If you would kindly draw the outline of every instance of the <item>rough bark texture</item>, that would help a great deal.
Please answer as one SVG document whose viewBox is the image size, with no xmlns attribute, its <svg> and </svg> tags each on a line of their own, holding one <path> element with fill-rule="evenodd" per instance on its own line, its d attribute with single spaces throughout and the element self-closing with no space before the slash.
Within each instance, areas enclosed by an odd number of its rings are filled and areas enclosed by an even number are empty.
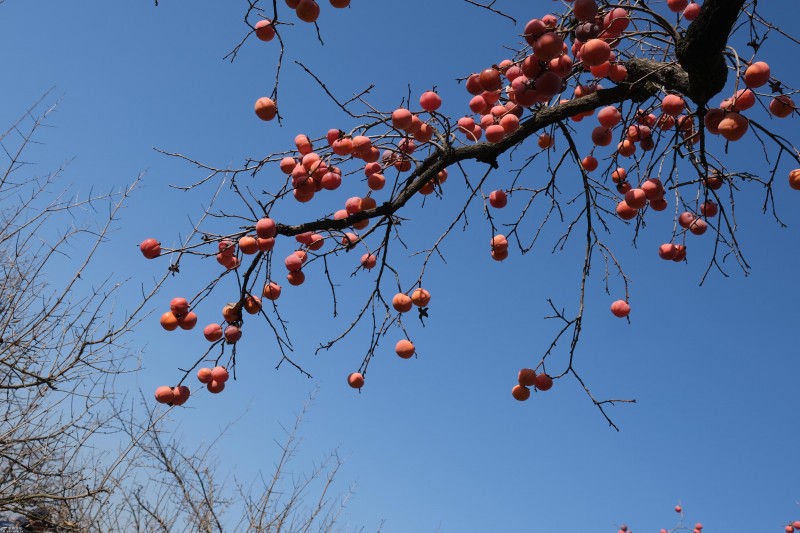
<svg viewBox="0 0 800 533">
<path fill-rule="evenodd" d="M 723 54 L 733 27 L 746 0 L 706 0 L 697 19 L 689 26 L 684 37 L 676 45 L 676 55 L 680 65 L 688 75 L 690 88 L 687 94 L 698 106 L 704 107 L 707 102 L 724 88 L 728 72 Z"/>
</svg>

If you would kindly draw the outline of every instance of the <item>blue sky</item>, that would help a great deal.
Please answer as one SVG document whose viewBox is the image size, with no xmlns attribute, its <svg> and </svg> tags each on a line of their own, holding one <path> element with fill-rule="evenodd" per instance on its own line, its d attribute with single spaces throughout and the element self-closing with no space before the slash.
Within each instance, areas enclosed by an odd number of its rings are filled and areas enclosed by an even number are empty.
<svg viewBox="0 0 800 533">
<path fill-rule="evenodd" d="M 707 531 L 774 531 L 799 516 L 797 395 L 798 243 L 800 236 L 800 193 L 790 190 L 784 177 L 792 167 L 784 160 L 775 189 L 776 205 L 786 229 L 759 211 L 764 192 L 746 185 L 736 194 L 739 239 L 752 271 L 747 277 L 732 264 L 697 286 L 712 254 L 713 236 L 690 237 L 688 264 L 661 262 L 655 251 L 673 230 L 670 212 L 650 213 L 636 249 L 630 244 L 634 229 L 617 222 L 605 238 L 631 277 L 631 323 L 612 317 L 607 308 L 622 290 L 619 278 L 611 278 L 611 295 L 605 293 L 599 260 L 588 282 L 584 330 L 577 353 L 579 371 L 597 397 L 636 398 L 637 404 L 608 409 L 621 431 L 612 431 L 572 377 L 557 381 L 553 389 L 518 404 L 509 395 L 520 367 L 536 365 L 558 328 L 547 316 L 547 297 L 574 313 L 582 256 L 580 239 L 571 240 L 564 252 L 549 253 L 562 228 L 552 225 L 532 252 L 497 264 L 488 257 L 489 228 L 478 209 L 471 210 L 468 229 L 456 231 L 445 244 L 445 262 L 432 261 L 424 282 L 433 295 L 427 324 L 406 320 L 420 357 L 406 361 L 393 355 L 394 333 L 383 339 L 361 395 L 346 387 L 345 376 L 357 368 L 369 342 L 363 327 L 331 351 L 313 355 L 316 345 L 343 330 L 368 292 L 371 275 L 350 276 L 358 258 L 343 254 L 332 265 L 340 296 L 340 318 L 332 319 L 329 292 L 318 264 L 303 287 L 285 287 L 280 304 L 292 328 L 308 323 L 312 335 L 294 330 L 296 357 L 315 376 L 311 381 L 289 367 L 273 370 L 278 358 L 269 329 L 251 322 L 238 348 L 239 379 L 218 396 L 201 391 L 171 417 L 187 444 L 212 441 L 235 418 L 215 449 L 221 471 L 245 480 L 258 468 L 268 472 L 278 452 L 273 443 L 314 388 L 320 388 L 303 433 L 305 441 L 295 464 L 298 473 L 336 447 L 347 459 L 337 486 L 357 485 L 348 509 L 350 523 L 388 532 L 427 531 L 613 531 L 623 521 L 637 531 L 668 528 L 677 522 L 672 507 L 680 501 L 690 522 L 703 521 Z M 414 97 L 436 85 L 452 117 L 465 113 L 469 95 L 454 80 L 505 58 L 527 20 L 556 8 L 554 1 L 497 3 L 518 19 L 518 25 L 458 1 L 355 3 L 350 10 L 333 10 L 324 2 L 320 23 L 323 47 L 310 26 L 300 23 L 283 30 L 287 50 L 279 89 L 284 125 L 258 121 L 251 110 L 255 99 L 271 92 L 278 45 L 249 39 L 233 64 L 221 59 L 244 36 L 244 2 L 178 2 L 76 3 L 6 1 L 0 8 L 0 48 L 5 68 L 0 123 L 8 124 L 52 85 L 51 101 L 63 98 L 42 143 L 30 156 L 41 173 L 72 157 L 64 179 L 80 194 L 119 188 L 143 171 L 147 174 L 94 269 L 131 282 L 131 304 L 138 287 L 163 274 L 167 262 L 143 261 L 136 245 L 151 235 L 168 245 L 184 237 L 214 189 L 210 186 L 185 194 L 168 187 L 197 181 L 204 173 L 152 150 L 174 151 L 219 167 L 290 148 L 297 132 L 320 137 L 331 127 L 354 127 L 293 61 L 301 60 L 344 98 L 375 83 L 368 100 L 380 109 L 392 109 L 410 91 Z M 207 348 L 199 331 L 164 333 L 157 322 L 172 296 L 195 294 L 218 268 L 209 261 L 189 261 L 153 302 L 153 316 L 132 336 L 144 369 L 125 385 L 149 391 L 178 377 L 178 370 Z M 411 202 L 402 231 L 412 251 L 428 247 L 448 224 L 466 189 L 451 177 L 444 201 Z M 343 189 L 307 206 L 285 201 L 276 217 L 294 223 L 332 211 L 366 187 L 346 180 Z M 731 168 L 763 175 L 767 167 L 751 134 L 723 155 Z M 799 48 L 775 34 L 759 54 L 790 87 L 800 85 L 796 72 L 779 64 Z M 230 281 L 198 309 L 201 325 L 214 320 L 237 288 Z M 789 2 L 759 6 L 787 32 L 800 35 L 797 21 L 777 12 Z M 418 276 L 420 263 L 396 246 L 405 288 Z M 277 167 L 242 181 L 260 191 L 279 179 Z M 513 196 L 498 222 L 511 222 L 524 199 Z M 509 185 L 510 175 L 498 171 L 487 191 Z M 243 206 L 227 194 L 218 205 L 233 212 Z M 792 140 L 794 120 L 773 125 Z M 238 223 L 219 221 L 210 230 L 235 231 Z M 292 242 L 278 243 L 278 260 L 291 251 Z M 534 183 L 544 170 L 536 166 L 524 175 Z"/>
</svg>

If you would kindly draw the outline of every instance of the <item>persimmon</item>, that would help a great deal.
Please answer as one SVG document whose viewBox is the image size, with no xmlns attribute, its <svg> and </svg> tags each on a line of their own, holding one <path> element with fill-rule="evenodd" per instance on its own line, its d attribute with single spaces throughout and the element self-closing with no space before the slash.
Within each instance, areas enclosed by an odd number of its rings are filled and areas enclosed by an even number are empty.
<svg viewBox="0 0 800 533">
<path fill-rule="evenodd" d="M 700 205 L 700 211 L 704 216 L 709 217 L 714 217 L 718 212 L 718 206 L 713 200 L 709 200 L 704 202 Z"/>
<path fill-rule="evenodd" d="M 270 218 L 266 217 L 258 220 L 255 226 L 256 235 L 261 239 L 275 238 L 277 231 L 275 222 Z"/>
<path fill-rule="evenodd" d="M 515 114 L 507 113 L 501 117 L 499 121 L 499 125 L 503 128 L 506 134 L 510 134 L 515 132 L 518 129 L 520 124 L 519 119 Z"/>
<path fill-rule="evenodd" d="M 159 403 L 169 404 L 173 402 L 174 398 L 174 393 L 172 388 L 168 386 L 158 386 L 155 391 L 155 400 Z"/>
<path fill-rule="evenodd" d="M 492 68 L 487 68 L 480 72 L 478 80 L 483 90 L 491 92 L 500 90 L 502 86 L 501 76 L 499 70 Z"/>
<path fill-rule="evenodd" d="M 352 249 L 359 242 L 360 238 L 356 234 L 351 232 L 346 232 L 341 240 L 341 244 L 348 250 Z"/>
<path fill-rule="evenodd" d="M 701 235 L 705 233 L 708 228 L 708 224 L 703 219 L 697 218 L 691 223 L 689 227 L 689 231 L 695 235 Z"/>
<path fill-rule="evenodd" d="M 509 243 L 506 237 L 501 234 L 496 234 L 491 240 L 491 247 L 492 251 L 507 251 Z"/>
<path fill-rule="evenodd" d="M 590 155 L 583 158 L 581 162 L 581 166 L 588 172 L 592 172 L 598 168 L 599 164 L 598 160 L 593 156 Z"/>
<path fill-rule="evenodd" d="M 184 315 L 182 315 L 178 318 L 179 328 L 186 330 L 191 330 L 196 326 L 198 319 L 197 315 L 193 312 L 189 312 Z"/>
<path fill-rule="evenodd" d="M 790 97 L 786 95 L 780 95 L 775 97 L 770 101 L 769 108 L 772 115 L 779 118 L 785 118 L 791 115 L 796 110 L 796 105 Z"/>
<path fill-rule="evenodd" d="M 177 317 L 187 313 L 189 310 L 189 303 L 186 298 L 180 297 L 175 297 L 170 302 L 170 311 Z"/>
<path fill-rule="evenodd" d="M 488 126 L 485 130 L 486 140 L 491 143 L 498 143 L 503 140 L 506 134 L 505 129 L 501 125 L 497 124 L 493 124 Z"/>
<path fill-rule="evenodd" d="M 795 190 L 800 190 L 800 169 L 795 169 L 790 172 L 788 177 L 790 189 L 791 188 Z"/>
<path fill-rule="evenodd" d="M 386 181 L 385 177 L 379 173 L 374 173 L 367 178 L 367 184 L 370 189 L 376 191 L 383 189 L 385 185 Z"/>
<path fill-rule="evenodd" d="M 663 198 L 654 199 L 649 201 L 650 208 L 656 211 L 664 211 L 668 206 L 667 201 Z"/>
<path fill-rule="evenodd" d="M 324 237 L 319 234 L 315 233 L 311 235 L 310 240 L 308 244 L 308 248 L 313 251 L 317 251 L 317 250 L 321 249 L 324 244 Z"/>
<path fill-rule="evenodd" d="M 610 308 L 612 313 L 617 317 L 621 318 L 626 317 L 629 315 L 631 309 L 629 304 L 624 300 L 617 300 L 611 304 Z"/>
<path fill-rule="evenodd" d="M 512 388 L 512 395 L 516 400 L 521 401 L 528 400 L 531 394 L 530 390 L 526 387 L 518 384 Z"/>
<path fill-rule="evenodd" d="M 441 105 L 442 101 L 440 96 L 436 93 L 432 91 L 425 91 L 420 97 L 419 101 L 421 106 L 425 111 L 432 112 L 436 111 Z"/>
<path fill-rule="evenodd" d="M 650 178 L 641 185 L 641 189 L 643 190 L 648 201 L 663 198 L 664 194 L 664 188 L 662 182 L 657 178 Z"/>
<path fill-rule="evenodd" d="M 608 43 L 601 39 L 589 39 L 581 48 L 580 53 L 584 64 L 590 67 L 597 66 L 607 63 L 611 55 L 611 48 Z"/>
<path fill-rule="evenodd" d="M 675 258 L 678 252 L 677 248 L 674 244 L 670 243 L 665 243 L 660 246 L 658 252 L 660 257 L 665 260 L 671 260 Z"/>
<path fill-rule="evenodd" d="M 226 343 L 230 344 L 234 344 L 241 339 L 242 333 L 241 329 L 237 326 L 233 325 L 230 325 L 225 328 L 224 332 L 224 336 Z"/>
<path fill-rule="evenodd" d="M 695 218 L 694 214 L 688 211 L 685 211 L 679 216 L 678 221 L 679 225 L 684 228 L 688 229 L 693 222 L 694 222 Z"/>
<path fill-rule="evenodd" d="M 200 368 L 197 373 L 197 377 L 200 382 L 206 384 L 213 380 L 212 372 L 212 368 Z"/>
<path fill-rule="evenodd" d="M 684 19 L 691 22 L 696 19 L 699 14 L 701 10 L 701 6 L 696 3 L 689 3 L 683 11 L 682 15 Z"/>
<path fill-rule="evenodd" d="M 258 244 L 256 238 L 248 235 L 249 236 L 244 236 L 239 239 L 238 245 L 243 254 L 250 255 L 255 254 L 258 250 Z"/>
<path fill-rule="evenodd" d="M 597 146 L 602 146 L 600 147 L 608 146 L 612 141 L 612 133 L 611 129 L 599 126 L 592 130 L 591 137 L 592 142 Z"/>
<path fill-rule="evenodd" d="M 489 198 L 489 202 L 492 207 L 497 208 L 504 208 L 507 204 L 507 196 L 505 192 L 501 190 L 495 190 L 490 193 Z"/>
<path fill-rule="evenodd" d="M 365 253 L 361 258 L 360 262 L 362 266 L 366 269 L 371 269 L 375 267 L 377 263 L 377 258 L 374 254 Z"/>
<path fill-rule="evenodd" d="M 304 156 L 312 152 L 313 150 L 313 146 L 310 140 L 307 135 L 303 134 L 297 134 L 294 139 L 295 145 L 299 153 Z"/>
<path fill-rule="evenodd" d="M 291 272 L 298 271 L 302 268 L 303 262 L 301 258 L 293 253 L 286 257 L 284 263 L 287 270 Z"/>
<path fill-rule="evenodd" d="M 594 20 L 598 11 L 598 6 L 596 0 L 575 0 L 573 6 L 573 16 L 579 21 L 584 22 Z"/>
<path fill-rule="evenodd" d="M 685 108 L 685 104 L 684 100 L 681 96 L 672 94 L 666 94 L 662 100 L 661 104 L 661 108 L 664 113 L 673 117 L 681 114 Z"/>
<path fill-rule="evenodd" d="M 215 366 L 211 371 L 212 380 L 222 383 L 226 382 L 229 378 L 229 373 L 225 367 L 221 366 Z"/>
<path fill-rule="evenodd" d="M 667 6 L 670 11 L 677 13 L 684 11 L 688 5 L 688 0 L 667 0 Z"/>
<path fill-rule="evenodd" d="M 215 323 L 206 325 L 203 331 L 204 336 L 207 340 L 211 342 L 215 342 L 219 340 L 223 337 L 223 331 L 220 324 Z"/>
<path fill-rule="evenodd" d="M 503 261 L 508 258 L 509 253 L 507 249 L 493 249 L 491 252 L 491 256 L 493 260 L 498 261 Z"/>
<path fill-rule="evenodd" d="M 411 299 L 413 304 L 419 307 L 425 307 L 429 304 L 431 297 L 430 292 L 423 288 L 417 288 L 412 292 Z"/>
<path fill-rule="evenodd" d="M 645 191 L 639 188 L 635 188 L 626 192 L 624 199 L 624 202 L 631 208 L 637 210 L 642 208 L 647 204 L 647 199 Z"/>
<path fill-rule="evenodd" d="M 207 384 L 207 390 L 212 393 L 215 394 L 219 393 L 223 391 L 225 387 L 225 383 L 213 380 Z"/>
<path fill-rule="evenodd" d="M 266 42 L 270 41 L 274 38 L 275 34 L 275 30 L 270 20 L 259 20 L 255 25 L 255 33 L 258 39 Z"/>
<path fill-rule="evenodd" d="M 619 217 L 624 220 L 630 220 L 636 217 L 638 211 L 630 206 L 623 200 L 619 202 L 616 208 L 616 212 Z"/>
<path fill-rule="evenodd" d="M 537 374 L 534 380 L 534 384 L 537 389 L 541 391 L 546 391 L 552 388 L 553 384 L 553 379 L 546 373 Z"/>
<path fill-rule="evenodd" d="M 741 115 L 735 112 L 730 112 L 721 120 L 718 126 L 719 133 L 728 141 L 736 141 L 742 138 L 747 131 L 749 126 L 749 123 L 747 119 Z"/>
<path fill-rule="evenodd" d="M 538 146 L 543 149 L 547 149 L 551 148 L 554 144 L 554 139 L 550 134 L 546 133 L 542 133 L 539 137 L 537 141 Z"/>
<path fill-rule="evenodd" d="M 313 23 L 318 19 L 320 12 L 320 6 L 313 0 L 300 0 L 295 10 L 298 18 L 304 22 Z"/>
<path fill-rule="evenodd" d="M 266 238 L 268 239 L 260 238 L 256 238 L 258 250 L 264 252 L 272 250 L 274 246 L 275 240 L 274 238 Z"/>
<path fill-rule="evenodd" d="M 607 106 L 600 110 L 597 115 L 598 122 L 605 128 L 612 128 L 620 122 L 621 118 L 621 113 L 616 107 L 612 106 Z"/>
<path fill-rule="evenodd" d="M 179 327 L 178 318 L 171 312 L 167 312 L 162 315 L 160 319 L 160 323 L 163 328 L 168 331 L 173 331 Z"/>
<path fill-rule="evenodd" d="M 623 8 L 617 7 L 608 12 L 603 19 L 603 25 L 605 28 L 605 32 L 612 36 L 618 36 L 626 29 L 629 23 L 628 11 Z"/>
<path fill-rule="evenodd" d="M 392 305 L 395 310 L 401 313 L 409 312 L 412 307 L 413 303 L 411 298 L 407 295 L 403 293 L 397 293 L 392 300 Z"/>
<path fill-rule="evenodd" d="M 348 138 L 341 138 L 333 142 L 332 147 L 333 152 L 337 155 L 343 156 L 347 156 L 353 153 L 354 148 L 352 140 Z"/>
<path fill-rule="evenodd" d="M 181 385 L 182 386 L 177 386 L 172 389 L 173 393 L 173 398 L 172 403 L 174 406 L 178 406 L 182 405 L 187 402 L 190 396 L 190 391 L 189 387 Z"/>
<path fill-rule="evenodd" d="M 140 250 L 144 257 L 148 259 L 153 259 L 161 255 L 161 250 L 160 243 L 156 239 L 152 238 L 148 238 L 143 241 L 140 245 Z"/>
<path fill-rule="evenodd" d="M 412 113 L 407 109 L 403 108 L 399 108 L 392 112 L 392 125 L 397 129 L 401 130 L 405 130 L 412 125 Z"/>
<path fill-rule="evenodd" d="M 243 307 L 248 314 L 255 314 L 259 313 L 262 308 L 262 304 L 261 300 L 258 296 L 252 295 L 248 295 L 244 301 Z"/>
<path fill-rule="evenodd" d="M 281 286 L 274 282 L 269 282 L 265 284 L 263 290 L 262 295 L 266 298 L 270 300 L 276 300 L 280 297 L 281 291 Z"/>
<path fill-rule="evenodd" d="M 618 143 L 617 151 L 621 156 L 626 157 L 631 157 L 636 151 L 636 146 L 633 142 L 628 139 L 624 139 L 622 142 Z"/>
<path fill-rule="evenodd" d="M 335 8 L 345 8 L 349 6 L 351 0 L 330 0 L 330 4 Z"/>
<path fill-rule="evenodd" d="M 358 389 L 362 388 L 364 384 L 364 378 L 362 374 L 357 372 L 355 372 L 348 375 L 347 380 L 349 386 L 353 388 Z"/>
<path fill-rule="evenodd" d="M 746 70 L 743 77 L 744 79 L 745 85 L 751 88 L 757 88 L 766 84 L 769 80 L 771 74 L 769 65 L 765 62 L 760 61 L 752 63 Z"/>
<path fill-rule="evenodd" d="M 230 323 L 235 322 L 240 322 L 242 319 L 242 310 L 241 306 L 237 303 L 232 302 L 225 305 L 222 310 L 222 315 L 226 322 Z"/>
<path fill-rule="evenodd" d="M 534 386 L 536 374 L 535 370 L 528 368 L 524 368 L 519 371 L 518 376 L 518 383 L 522 386 L 527 386 L 525 387 Z"/>
<path fill-rule="evenodd" d="M 257 116 L 264 121 L 270 121 L 274 119 L 277 113 L 277 108 L 275 102 L 271 99 L 267 97 L 261 97 L 255 102 L 254 109 Z"/>
<path fill-rule="evenodd" d="M 298 286 L 304 283 L 305 279 L 305 274 L 301 271 L 292 271 L 287 274 L 287 279 L 290 284 L 294 286 Z"/>
<path fill-rule="evenodd" d="M 413 356 L 415 352 L 415 348 L 412 342 L 406 339 L 402 339 L 396 343 L 395 350 L 398 356 L 402 358 L 407 359 Z"/>
<path fill-rule="evenodd" d="M 547 27 L 541 19 L 531 19 L 526 25 L 523 32 L 523 36 L 528 43 L 531 47 L 537 39 L 547 31 Z"/>
</svg>

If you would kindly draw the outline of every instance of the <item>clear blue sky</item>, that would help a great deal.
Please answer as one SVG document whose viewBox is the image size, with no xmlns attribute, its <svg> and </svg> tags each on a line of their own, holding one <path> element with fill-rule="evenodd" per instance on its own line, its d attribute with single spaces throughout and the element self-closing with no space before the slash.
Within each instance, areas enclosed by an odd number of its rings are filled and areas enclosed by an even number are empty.
<svg viewBox="0 0 800 533">
<path fill-rule="evenodd" d="M 577 238 L 560 254 L 549 253 L 561 229 L 553 225 L 532 253 L 495 264 L 488 256 L 489 227 L 474 209 L 466 232 L 457 231 L 445 244 L 446 264 L 433 260 L 424 280 L 433 296 L 426 328 L 413 319 L 406 321 L 421 356 L 405 361 L 393 355 L 394 336 L 384 339 L 361 395 L 345 386 L 345 375 L 357 368 L 369 342 L 363 329 L 329 352 L 312 355 L 317 344 L 341 332 L 368 293 L 370 275 L 349 276 L 357 258 L 344 254 L 333 267 L 340 293 L 340 317 L 332 320 L 329 293 L 318 264 L 303 287 L 286 287 L 280 303 L 293 328 L 297 359 L 315 376 L 310 381 L 289 367 L 273 370 L 278 358 L 269 330 L 249 323 L 238 349 L 239 379 L 218 396 L 200 391 L 172 417 L 188 446 L 213 440 L 229 421 L 238 420 L 216 446 L 220 470 L 245 481 L 259 468 L 269 473 L 281 435 L 279 423 L 289 423 L 312 389 L 320 387 L 294 468 L 298 473 L 336 447 L 348 458 L 337 487 L 358 483 L 348 510 L 350 523 L 373 530 L 385 519 L 383 531 L 612 531 L 624 521 L 635 531 L 652 531 L 675 524 L 674 504 L 681 502 L 690 521 L 702 520 L 709 532 L 779 531 L 783 523 L 800 517 L 798 479 L 798 307 L 797 244 L 800 240 L 800 192 L 790 190 L 784 177 L 792 167 L 784 159 L 775 191 L 777 209 L 787 229 L 759 211 L 764 193 L 746 185 L 736 195 L 740 243 L 753 271 L 746 277 L 728 260 L 729 279 L 714 272 L 701 288 L 697 285 L 711 256 L 714 236 L 690 237 L 688 265 L 658 260 L 656 249 L 672 232 L 670 212 L 651 213 L 636 249 L 631 244 L 633 228 L 616 222 L 607 240 L 631 277 L 631 324 L 613 317 L 607 307 L 622 294 L 619 279 L 612 279 L 611 295 L 604 293 L 601 262 L 597 261 L 587 289 L 587 307 L 577 366 L 597 397 L 635 398 L 638 404 L 608 409 L 622 432 L 612 431 L 573 378 L 559 380 L 551 390 L 518 404 L 509 394 L 520 367 L 536 365 L 557 327 L 541 318 L 548 314 L 547 297 L 574 313 L 582 250 Z M 144 262 L 135 245 L 151 235 L 169 245 L 185 235 L 213 190 L 209 187 L 187 195 L 167 187 L 199 180 L 203 172 L 152 151 L 153 146 L 221 166 L 287 149 L 297 132 L 321 137 L 329 128 L 354 126 L 292 61 L 300 58 L 344 98 L 375 82 L 369 101 L 382 110 L 397 105 L 410 87 L 413 97 L 435 85 L 453 117 L 465 113 L 469 95 L 453 80 L 502 60 L 528 20 L 557 7 L 554 1 L 496 3 L 518 19 L 518 25 L 456 0 L 437 2 L 358 2 L 343 12 L 322 4 L 322 47 L 309 25 L 284 28 L 287 52 L 280 84 L 284 126 L 255 119 L 252 102 L 272 89 L 278 44 L 248 40 L 234 64 L 221 59 L 244 36 L 244 2 L 130 2 L 72 2 L 7 0 L 0 8 L 0 46 L 4 68 L 0 124 L 8 124 L 52 85 L 62 102 L 42 145 L 31 156 L 41 173 L 72 157 L 66 178 L 80 192 L 118 188 L 146 170 L 144 185 L 132 200 L 96 267 L 97 275 L 110 273 L 137 286 L 161 275 L 167 262 Z M 143 370 L 126 385 L 149 394 L 155 386 L 174 382 L 179 370 L 207 347 L 199 331 L 166 333 L 157 321 L 172 296 L 195 294 L 217 266 L 189 261 L 154 301 L 154 314 L 131 340 L 141 351 Z M 451 178 L 445 201 L 412 202 L 403 229 L 413 251 L 428 247 L 447 225 L 466 189 Z M 280 206 L 280 220 L 293 223 L 329 212 L 366 188 L 347 179 L 345 186 L 320 204 Z M 796 70 L 785 65 L 799 47 L 774 34 L 760 54 L 791 87 L 800 85 Z M 766 170 L 760 147 L 750 134 L 725 156 L 730 168 L 762 175 Z M 201 325 L 218 319 L 219 308 L 235 296 L 231 280 L 197 310 Z M 800 23 L 777 12 L 794 4 L 770 1 L 758 7 L 790 34 L 800 35 Z M 416 279 L 420 265 L 397 246 L 405 288 Z M 243 180 L 259 191 L 279 179 L 277 168 Z M 523 200 L 513 197 L 498 222 L 511 222 Z M 498 171 L 488 189 L 509 187 L 511 175 Z M 772 124 L 793 139 L 796 120 Z M 544 169 L 535 166 L 524 177 L 540 184 Z M 238 223 L 219 223 L 208 228 L 234 232 Z M 231 210 L 242 209 L 232 196 L 219 204 Z M 276 259 L 290 252 L 293 243 L 283 242 Z M 300 333 L 300 323 L 311 324 L 312 335 Z"/>
</svg>

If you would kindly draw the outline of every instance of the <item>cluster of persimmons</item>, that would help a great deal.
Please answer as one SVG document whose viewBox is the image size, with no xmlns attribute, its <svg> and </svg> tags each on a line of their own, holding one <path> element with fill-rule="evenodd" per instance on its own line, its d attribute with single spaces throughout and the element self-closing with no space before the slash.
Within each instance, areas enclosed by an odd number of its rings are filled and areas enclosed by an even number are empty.
<svg viewBox="0 0 800 533">
<path fill-rule="evenodd" d="M 622 6 L 603 6 L 595 0 L 567 0 L 571 8 L 562 19 L 550 14 L 528 21 L 523 32 L 526 48 L 514 59 L 506 59 L 467 77 L 465 87 L 471 96 L 467 105 L 471 113 L 458 119 L 453 130 L 467 143 L 499 143 L 518 130 L 525 110 L 567 102 L 562 98 L 568 80 L 587 70 L 596 81 L 590 84 L 575 84 L 574 99 L 602 89 L 599 79 L 622 84 L 629 74 L 616 50 L 631 22 L 630 12 Z M 414 166 L 414 153 L 423 146 L 427 151 L 449 121 L 438 111 L 443 101 L 435 91 L 424 91 L 419 98 L 419 112 L 403 106 L 383 115 L 387 131 L 375 134 L 374 124 L 347 132 L 335 128 L 316 139 L 302 133 L 295 137 L 293 153 L 276 162 L 287 180 L 287 193 L 300 203 L 311 202 L 317 194 L 339 189 L 343 184 L 340 163 L 356 164 L 363 171 L 368 193 L 348 198 L 332 218 L 339 221 L 377 208 L 376 196 L 387 185 L 386 171 L 409 172 Z M 761 97 L 770 99 L 766 106 L 773 117 L 782 118 L 797 112 L 792 97 L 780 93 L 780 83 L 774 83 L 770 67 L 762 61 L 742 62 L 744 67 L 736 74 L 743 87 L 704 113 L 690 111 L 682 94 L 664 92 L 653 106 L 624 117 L 621 106 L 606 106 L 596 111 L 597 124 L 589 133 L 594 148 L 579 162 L 583 173 L 595 172 L 599 165 L 595 150 L 611 145 L 616 135 L 619 140 L 612 156 L 617 160 L 655 149 L 659 131 L 674 131 L 679 144 L 689 147 L 700 142 L 700 120 L 706 132 L 734 143 L 747 134 L 749 122 L 745 114 Z M 621 197 L 616 206 L 616 215 L 628 221 L 649 211 L 666 211 L 665 185 L 657 176 L 634 176 L 625 167 L 615 165 L 610 177 Z M 276 222 L 266 215 L 244 231 L 218 240 L 217 261 L 226 269 L 237 269 L 245 256 L 263 256 L 273 251 L 277 234 Z M 268 279 L 260 296 L 249 294 L 222 310 L 225 326 L 215 323 L 206 326 L 203 333 L 209 341 L 233 344 L 241 338 L 242 310 L 255 314 L 262 312 L 261 297 L 274 301 L 281 296 L 281 285 Z M 721 208 L 707 193 L 719 189 L 728 178 L 716 172 L 701 180 L 705 199 L 696 211 L 685 211 L 678 215 L 679 234 L 703 235 Z M 310 255 L 324 247 L 329 234 L 308 232 L 295 236 L 299 248 L 284 258 L 288 284 L 295 286 L 305 282 L 304 266 Z M 522 368 L 511 394 L 518 400 L 528 400 L 531 387 L 544 392 L 552 387 L 553 379 L 540 368 Z M 161 320 L 164 329 L 191 329 L 198 320 L 185 299 L 176 298 Z M 410 295 L 400 292 L 391 301 L 398 314 L 429 305 L 430 292 L 418 287 Z M 368 228 L 370 217 L 357 217 L 332 245 L 346 251 L 363 244 L 357 231 Z M 228 376 L 226 368 L 201 369 L 197 377 L 212 393 L 221 391 Z M 312 0 L 285 0 L 302 21 L 316 22 L 320 7 Z M 701 5 L 687 0 L 667 0 L 667 8 L 689 22 L 698 16 Z M 657 249 L 661 259 L 679 262 L 686 258 L 686 245 L 669 241 Z M 255 115 L 268 122 L 277 116 L 278 108 L 272 99 L 264 96 L 255 101 Z M 509 240 L 500 233 L 490 239 L 491 258 L 501 262 L 508 257 Z M 160 387 L 155 394 L 159 402 L 178 404 L 186 401 L 179 387 Z M 446 168 L 417 189 L 422 196 L 440 191 L 448 176 Z M 255 25 L 255 35 L 265 42 L 275 37 L 274 21 L 262 20 Z M 508 204 L 508 191 L 499 189 L 489 192 L 488 205 L 501 210 Z M 140 244 L 144 257 L 154 258 L 162 254 L 159 242 L 149 238 Z M 413 342 L 403 338 L 396 343 L 396 355 L 408 359 L 416 353 Z M 612 302 L 611 311 L 616 317 L 627 317 L 632 310 L 626 298 Z M 368 249 L 360 258 L 360 267 L 367 271 L 378 265 L 378 256 Z M 551 133 L 542 133 L 537 141 L 541 150 L 552 150 L 555 140 Z M 349 385 L 359 390 L 364 384 L 364 374 L 355 371 L 346 378 Z M 789 173 L 789 187 L 800 190 L 800 168 Z M 593 109 L 570 117 L 576 123 L 595 114 Z M 348 7 L 349 1 L 329 0 L 334 7 Z M 758 94 L 754 91 L 768 85 L 772 94 Z"/>
</svg>

